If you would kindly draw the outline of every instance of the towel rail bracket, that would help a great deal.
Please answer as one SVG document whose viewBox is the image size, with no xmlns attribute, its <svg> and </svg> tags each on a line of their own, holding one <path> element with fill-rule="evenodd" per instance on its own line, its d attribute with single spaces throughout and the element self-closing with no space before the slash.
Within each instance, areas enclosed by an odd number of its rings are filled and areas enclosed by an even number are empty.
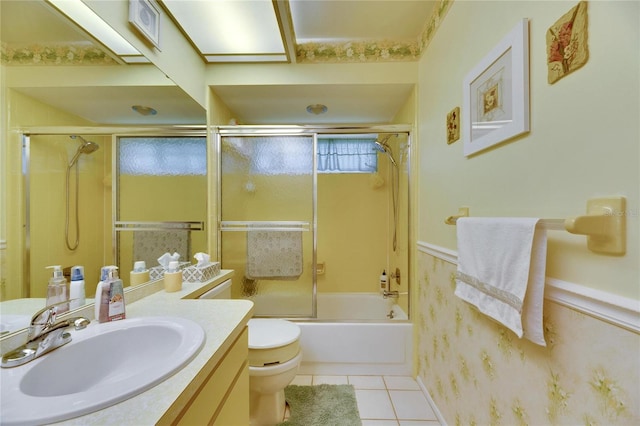
<svg viewBox="0 0 640 426">
<path fill-rule="evenodd" d="M 608 197 L 604 198 L 596 198 L 587 200 L 587 215 L 569 218 L 565 219 L 565 228 L 568 232 L 587 236 L 587 246 L 589 250 L 599 253 L 617 255 L 624 255 L 626 251 L 626 201 L 624 197 Z"/>
</svg>

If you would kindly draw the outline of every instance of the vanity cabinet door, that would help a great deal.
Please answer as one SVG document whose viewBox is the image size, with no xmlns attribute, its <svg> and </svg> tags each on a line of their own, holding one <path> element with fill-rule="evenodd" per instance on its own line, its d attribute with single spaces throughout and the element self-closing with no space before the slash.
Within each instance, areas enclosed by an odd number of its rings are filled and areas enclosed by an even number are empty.
<svg viewBox="0 0 640 426">
<path fill-rule="evenodd" d="M 240 372 L 236 382 L 222 408 L 214 420 L 213 425 L 220 426 L 246 426 L 250 424 L 249 405 L 249 373 L 248 364 Z"/>
<path fill-rule="evenodd" d="M 248 328 L 246 327 L 215 368 L 200 386 L 198 390 L 182 410 L 180 415 L 172 420 L 165 418 L 161 419 L 160 424 L 198 426 L 209 425 L 232 426 L 249 426 L 249 396 L 248 353 Z"/>
</svg>

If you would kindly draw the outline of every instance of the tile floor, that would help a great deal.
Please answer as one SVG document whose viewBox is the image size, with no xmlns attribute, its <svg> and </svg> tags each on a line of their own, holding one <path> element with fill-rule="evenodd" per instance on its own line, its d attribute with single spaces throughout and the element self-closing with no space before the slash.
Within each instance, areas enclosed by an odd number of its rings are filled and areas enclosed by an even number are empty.
<svg viewBox="0 0 640 426">
<path fill-rule="evenodd" d="M 300 385 L 337 384 L 350 384 L 354 386 L 359 411 L 363 426 L 440 426 L 439 422 L 416 381 L 412 377 L 398 376 L 356 376 L 298 375 L 291 384 Z"/>
</svg>

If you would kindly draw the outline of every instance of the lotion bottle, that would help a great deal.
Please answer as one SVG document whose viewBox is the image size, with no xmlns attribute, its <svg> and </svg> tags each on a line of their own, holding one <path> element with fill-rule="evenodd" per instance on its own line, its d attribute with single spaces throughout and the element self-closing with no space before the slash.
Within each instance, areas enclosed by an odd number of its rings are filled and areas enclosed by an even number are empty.
<svg viewBox="0 0 640 426">
<path fill-rule="evenodd" d="M 150 273 L 146 266 L 145 261 L 135 261 L 133 270 L 130 273 L 130 286 L 139 285 L 150 281 Z"/>
<path fill-rule="evenodd" d="M 164 274 L 164 286 L 166 292 L 175 292 L 181 290 L 182 286 L 182 273 L 179 269 L 179 261 L 170 261 L 167 269 Z"/>
<path fill-rule="evenodd" d="M 125 309 L 125 301 L 124 296 L 123 283 L 119 276 L 117 266 L 111 266 L 107 272 L 107 278 L 103 285 L 108 288 L 108 297 L 109 295 L 107 306 L 101 306 L 101 310 L 106 309 L 107 311 L 107 321 L 114 321 L 124 319 L 126 318 Z"/>
<path fill-rule="evenodd" d="M 387 291 L 388 291 L 388 277 L 386 274 L 386 270 L 383 270 L 383 272 L 381 276 L 380 277 L 380 293 L 383 294 Z"/>
<path fill-rule="evenodd" d="M 47 291 L 46 306 L 48 306 L 59 303 L 64 302 L 68 300 L 67 289 L 67 282 L 63 275 L 63 273 L 60 265 L 55 265 L 53 266 L 48 266 L 47 269 L 53 269 L 53 274 L 48 283 Z M 62 304 L 57 307 L 57 313 L 67 312 L 69 308 L 68 304 Z"/>
<path fill-rule="evenodd" d="M 109 291 L 108 287 L 105 283 L 110 266 L 105 266 L 101 268 L 100 280 L 98 284 L 97 284 L 94 302 L 94 318 L 98 321 L 102 323 L 107 321 L 107 310 L 100 309 L 104 304 L 108 305 L 109 295 Z"/>
<path fill-rule="evenodd" d="M 83 266 L 73 266 L 71 269 L 71 276 L 69 297 L 70 303 L 70 309 L 75 309 L 84 305 L 86 301 L 84 274 L 84 270 Z"/>
</svg>

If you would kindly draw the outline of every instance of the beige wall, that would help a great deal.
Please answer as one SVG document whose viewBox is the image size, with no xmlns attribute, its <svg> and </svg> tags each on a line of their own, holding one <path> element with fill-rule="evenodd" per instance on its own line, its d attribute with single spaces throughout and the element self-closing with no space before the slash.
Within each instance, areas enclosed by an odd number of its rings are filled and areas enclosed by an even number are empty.
<svg viewBox="0 0 640 426">
<path fill-rule="evenodd" d="M 420 62 L 419 104 L 420 164 L 420 210 L 418 240 L 456 250 L 456 227 L 443 225 L 444 218 L 457 212 L 459 206 L 469 206 L 472 216 L 523 216 L 549 218 L 561 218 L 585 214 L 587 199 L 598 196 L 621 195 L 627 198 L 628 247 L 626 255 L 619 257 L 596 254 L 587 250 L 585 237 L 557 231 L 550 231 L 547 268 L 548 276 L 639 300 L 640 216 L 639 195 L 639 55 L 638 2 L 589 2 L 589 60 L 585 66 L 552 85 L 547 84 L 545 33 L 550 26 L 574 5 L 566 2 L 509 2 L 508 8 L 499 2 L 455 2 Z M 470 158 L 463 157 L 462 139 L 451 146 L 446 144 L 445 115 L 456 106 L 462 106 L 462 83 L 466 73 L 524 17 L 530 18 L 530 88 L 531 132 L 508 143 Z"/>
<path fill-rule="evenodd" d="M 587 198 L 619 194 L 627 198 L 628 246 L 626 255 L 619 257 L 594 254 L 586 249 L 585 237 L 550 230 L 546 276 L 627 298 L 633 305 L 639 298 L 639 156 L 640 2 L 588 2 L 590 55 L 588 64 L 551 86 L 546 81 L 545 30 L 577 3 L 573 2 L 526 2 L 456 1 L 420 62 L 418 127 L 420 168 L 418 195 L 418 241 L 449 252 L 457 250 L 455 227 L 442 224 L 445 217 L 456 213 L 459 206 L 470 206 L 472 216 L 526 216 L 558 218 L 583 214 Z M 417 256 L 417 285 L 415 289 L 416 371 L 448 424 L 638 424 L 640 367 L 634 355 L 640 346 L 639 334 L 573 310 L 547 298 L 544 309 L 546 349 L 516 338 L 511 332 L 482 315 L 454 296 L 456 266 L 421 249 Z M 450 146 L 446 144 L 445 115 L 456 106 L 462 106 L 462 82 L 466 74 L 524 16 L 530 20 L 530 77 L 531 133 L 471 158 L 463 157 L 462 140 Z"/>
<path fill-rule="evenodd" d="M 7 153 L 6 142 L 0 141 L 0 174 L 3 178 L 0 182 L 0 300 L 4 300 L 6 287 L 6 237 L 7 233 L 6 226 L 7 179 L 4 178 L 4 172 L 7 166 L 6 161 Z M 0 100 L 6 99 L 6 77 L 5 66 L 0 63 Z M 3 101 L 0 104 L 0 129 L 7 129 L 7 103 Z M 0 137 L 6 141 L 6 135 L 5 131 L 0 131 Z"/>
<path fill-rule="evenodd" d="M 377 292 L 379 288 L 379 277 L 383 270 L 390 274 L 387 264 L 387 256 L 390 246 L 391 229 L 387 224 L 390 217 L 390 198 L 391 183 L 388 177 L 388 162 L 384 156 L 379 156 L 379 177 L 385 181 L 379 188 L 375 181 L 377 174 L 318 174 L 318 261 L 325 264 L 325 274 L 318 275 L 317 288 L 319 292 Z"/>
</svg>

